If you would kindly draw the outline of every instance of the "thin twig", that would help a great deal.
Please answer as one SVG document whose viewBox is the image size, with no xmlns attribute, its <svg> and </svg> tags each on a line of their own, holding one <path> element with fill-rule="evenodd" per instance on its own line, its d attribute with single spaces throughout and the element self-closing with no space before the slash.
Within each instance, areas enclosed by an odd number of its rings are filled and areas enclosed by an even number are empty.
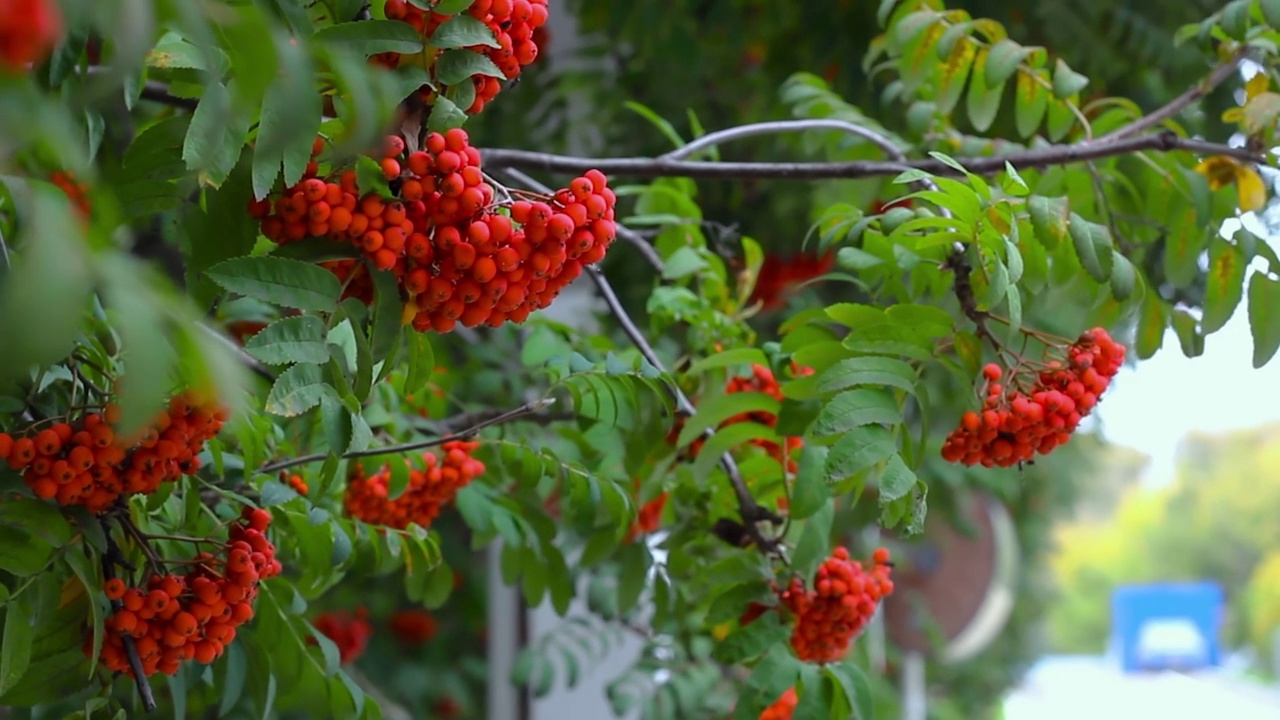
<svg viewBox="0 0 1280 720">
<path fill-rule="evenodd" d="M 555 398 L 543 398 L 497 414 L 482 420 L 455 432 L 450 432 L 434 438 L 402 444 L 349 452 L 341 455 L 341 459 L 353 459 L 392 454 L 400 454 L 439 446 L 451 441 L 464 439 L 472 436 L 481 430 L 508 422 L 539 412 L 555 402 Z M 258 473 L 269 474 L 300 465 L 323 461 L 330 457 L 329 453 L 314 453 L 308 455 L 281 460 L 263 465 L 258 469 Z"/>
<path fill-rule="evenodd" d="M 1238 71 L 1241 64 L 1248 55 L 1248 47 L 1243 47 L 1229 60 L 1219 65 L 1200 82 L 1162 107 L 1098 139 L 1098 142 L 1112 142 L 1131 136 L 1156 126 L 1175 116 L 1186 107 L 1202 98 Z"/>
<path fill-rule="evenodd" d="M 817 130 L 835 130 L 859 136 L 878 146 L 892 159 L 905 159 L 903 151 L 883 135 L 865 127 L 845 121 L 832 119 L 805 119 L 796 120 L 761 122 L 729 128 L 705 135 L 660 157 L 669 160 L 681 160 L 689 157 L 704 149 L 736 140 L 759 136 L 785 133 L 806 132 Z"/>
<path fill-rule="evenodd" d="M 275 383 L 276 377 L 267 367 L 259 362 L 227 336 L 200 322 L 199 327 L 223 345 L 236 356 L 239 361 L 255 374 L 271 383 Z"/>
<path fill-rule="evenodd" d="M 135 683 L 144 708 L 147 712 L 154 711 L 157 705 L 133 637 L 127 633 L 120 633 L 125 653 L 134 677 Z M 105 516 L 99 519 L 108 545 L 101 559 L 104 580 L 109 581 L 115 578 L 114 568 L 116 564 L 124 565 L 123 555 L 113 539 Z M 119 599 L 110 601 L 114 611 L 118 612 L 123 608 L 123 604 Z"/>
<path fill-rule="evenodd" d="M 935 159 L 896 161 L 796 162 L 729 162 L 687 161 L 640 157 L 608 158 L 588 158 L 514 149 L 495 148 L 480 150 L 487 169 L 521 168 L 552 173 L 581 173 L 593 169 L 609 174 L 637 177 L 680 177 L 733 180 L 754 179 L 817 180 L 894 176 L 906 169 L 918 169 L 938 175 L 958 175 L 958 171 Z M 1097 140 L 1055 145 L 998 155 L 955 159 L 970 172 L 976 174 L 994 174 L 1004 170 L 1006 163 L 1022 169 L 1062 165 L 1147 151 L 1168 152 L 1181 151 L 1209 155 L 1221 155 L 1255 163 L 1265 163 L 1265 156 L 1245 148 L 1181 137 L 1169 131 L 1110 141 Z"/>
</svg>

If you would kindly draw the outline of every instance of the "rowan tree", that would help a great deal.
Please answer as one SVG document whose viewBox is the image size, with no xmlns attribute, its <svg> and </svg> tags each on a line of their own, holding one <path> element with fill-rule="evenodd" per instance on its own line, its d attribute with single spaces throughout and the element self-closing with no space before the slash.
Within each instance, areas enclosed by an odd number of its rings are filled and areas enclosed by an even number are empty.
<svg viewBox="0 0 1280 720">
<path fill-rule="evenodd" d="M 1055 480 L 1042 464 L 1066 453 L 1122 366 L 1154 355 L 1171 327 L 1188 357 L 1237 313 L 1247 314 L 1258 368 L 1280 348 L 1280 266 L 1260 217 L 1280 98 L 1273 90 L 1280 2 L 1234 0 L 1176 36 L 1204 77 L 1157 108 L 1091 92 L 1089 79 L 1043 47 L 1021 44 L 1001 23 L 929 0 L 881 2 L 864 62 L 880 100 L 859 109 L 814 74 L 797 71 L 779 90 L 791 118 L 704 131 L 692 114 L 687 142 L 671 120 L 639 108 L 676 147 L 656 157 L 579 157 L 486 143 L 484 116 L 531 89 L 516 82 L 539 63 L 558 3 L 541 0 L 278 0 L 272 3 L 0 0 L 0 460 L 0 704 L 73 717 L 124 716 L 134 707 L 186 717 L 480 717 L 476 551 L 499 542 L 504 580 L 564 615 L 579 596 L 588 608 L 524 652 L 511 679 L 543 694 L 560 679 L 573 684 L 617 630 L 641 635 L 646 651 L 608 693 L 619 714 L 639 705 L 648 717 L 878 717 L 893 701 L 892 675 L 861 638 L 893 586 L 894 560 L 927 515 L 977 487 L 995 490 L 1021 513 L 1048 513 Z M 704 217 L 701 184 L 770 187 L 809 181 L 810 205 L 782 242 L 808 254 L 785 262 L 749 235 L 711 232 L 732 219 Z M 598 331 L 549 319 L 543 312 L 574 282 L 602 300 Z M 1221 85 L 1239 91 L 1226 134 L 1190 131 L 1205 94 Z M 748 140 L 803 138 L 790 159 L 756 159 Z M 533 137 L 525 119 L 508 115 L 503 137 Z M 1012 662 L 970 687 L 1007 685 Z"/>
</svg>

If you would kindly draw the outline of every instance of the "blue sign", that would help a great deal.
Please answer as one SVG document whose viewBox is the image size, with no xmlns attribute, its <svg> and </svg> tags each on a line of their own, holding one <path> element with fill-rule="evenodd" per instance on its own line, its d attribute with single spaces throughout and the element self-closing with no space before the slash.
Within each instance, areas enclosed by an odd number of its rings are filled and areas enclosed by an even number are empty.
<svg viewBox="0 0 1280 720">
<path fill-rule="evenodd" d="M 1218 666 L 1221 662 L 1220 631 L 1226 599 L 1220 585 L 1210 582 L 1191 582 L 1120 586 L 1112 594 L 1112 646 L 1125 673 L 1155 670 L 1191 670 Z"/>
</svg>

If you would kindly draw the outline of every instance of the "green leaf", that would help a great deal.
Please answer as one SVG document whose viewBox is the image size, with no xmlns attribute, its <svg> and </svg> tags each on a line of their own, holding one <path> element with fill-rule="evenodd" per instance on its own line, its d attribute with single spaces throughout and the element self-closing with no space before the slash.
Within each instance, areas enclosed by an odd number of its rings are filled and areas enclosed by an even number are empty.
<svg viewBox="0 0 1280 720">
<path fill-rule="evenodd" d="M 1112 269 L 1110 281 L 1113 296 L 1120 301 L 1128 300 L 1134 292 L 1136 284 L 1136 270 L 1127 257 L 1120 253 L 1113 253 L 1114 263 Z"/>
<path fill-rule="evenodd" d="M 701 401 L 695 414 L 687 420 L 679 435 L 676 446 L 685 447 L 709 428 L 716 428 L 729 419 L 741 414 L 756 412 L 761 412 L 776 415 L 780 405 L 778 400 L 763 392 L 740 392 L 736 393 L 726 393 L 708 398 Z"/>
<path fill-rule="evenodd" d="M 1184 356 L 1188 358 L 1196 358 L 1204 353 L 1204 334 L 1199 330 L 1197 321 L 1191 314 L 1184 310 L 1176 308 L 1172 312 L 1172 326 L 1179 339 Z"/>
<path fill-rule="evenodd" d="M 283 372 L 277 379 L 269 393 L 266 402 L 267 411 L 280 416 L 291 417 L 300 415 L 319 405 L 322 399 L 332 392 L 331 387 L 325 383 L 321 366 L 317 364 L 306 363 L 292 366 Z"/>
<path fill-rule="evenodd" d="M 1034 135 L 1043 120 L 1049 104 L 1051 92 L 1042 85 L 1040 81 L 1047 81 L 1047 74 L 1044 70 L 1018 71 L 1015 86 L 1015 125 L 1020 136 L 1026 138 Z"/>
<path fill-rule="evenodd" d="M 1024 47 L 1008 38 L 997 41 L 990 49 L 989 56 L 985 64 L 985 74 L 984 81 L 988 89 L 992 89 L 1002 84 L 1015 74 L 1021 63 L 1035 51 L 1035 47 Z"/>
<path fill-rule="evenodd" d="M 392 272 L 372 270 L 371 275 L 373 279 L 375 291 L 375 302 L 369 340 L 372 359 L 374 363 L 385 361 L 396 348 L 401 335 L 403 307 L 397 278 Z"/>
<path fill-rule="evenodd" d="M 918 479 L 914 472 L 906 465 L 901 456 L 895 453 L 889 459 L 880 475 L 877 485 L 881 505 L 906 496 L 914 487 Z"/>
<path fill-rule="evenodd" d="M 861 474 L 896 454 L 897 446 L 890 432 L 881 425 L 865 425 L 851 430 L 840 438 L 831 448 L 825 463 L 826 483 L 838 483 Z"/>
<path fill-rule="evenodd" d="M 1261 272 L 1255 272 L 1250 280 L 1248 290 L 1248 318 L 1254 344 L 1252 362 L 1255 369 L 1260 368 L 1268 363 L 1280 347 L 1280 282 Z"/>
<path fill-rule="evenodd" d="M 701 256 L 697 250 L 690 246 L 686 246 L 678 249 L 666 259 L 662 273 L 662 277 L 667 280 L 675 280 L 691 276 L 701 272 L 710 267 L 708 261 Z"/>
<path fill-rule="evenodd" d="M 1165 277 L 1174 288 L 1183 288 L 1192 284 L 1200 273 L 1200 258 L 1210 235 L 1196 222 L 1196 210 L 1188 205 L 1176 211 L 1165 240 L 1163 256 L 1163 265 Z"/>
<path fill-rule="evenodd" d="M 712 650 L 712 656 L 718 661 L 726 665 L 736 665 L 755 657 L 786 641 L 791 633 L 791 628 L 782 622 L 777 613 L 766 613 L 748 625 L 738 627 L 732 632 Z"/>
<path fill-rule="evenodd" d="M 457 15 L 438 27 L 431 35 L 429 43 L 432 47 L 445 49 L 460 48 L 480 45 L 496 48 L 501 47 L 494 34 L 482 21 L 470 15 Z"/>
<path fill-rule="evenodd" d="M 899 359 L 886 357 L 865 356 L 842 360 L 832 365 L 819 375 L 817 383 L 817 391 L 824 393 L 830 393 L 862 385 L 874 385 L 891 386 L 915 395 L 917 375 L 911 365 Z"/>
<path fill-rule="evenodd" d="M 420 52 L 423 48 L 422 38 L 410 24 L 396 20 L 371 19 L 334 24 L 317 30 L 313 37 L 316 42 L 367 56 L 388 52 L 408 55 Z"/>
<path fill-rule="evenodd" d="M 277 320 L 250 338 L 245 344 L 245 351 L 264 364 L 275 365 L 299 363 L 322 364 L 329 360 L 329 351 L 326 340 L 326 329 L 323 320 L 315 316 L 299 315 Z"/>
<path fill-rule="evenodd" d="M 1068 199 L 1064 197 L 1055 197 L 1033 196 L 1026 202 L 1035 236 L 1047 250 L 1054 251 L 1068 236 L 1068 225 L 1070 216 Z"/>
<path fill-rule="evenodd" d="M 825 665 L 823 670 L 842 691 L 854 711 L 853 720 L 874 720 L 874 696 L 868 680 L 862 669 L 847 659 L 846 661 Z"/>
<path fill-rule="evenodd" d="M 451 15 L 462 12 L 470 7 L 474 4 L 475 0 L 440 0 L 429 8 L 435 12 L 442 15 Z"/>
<path fill-rule="evenodd" d="M 1068 231 L 1081 265 L 1092 278 L 1100 283 L 1109 281 L 1113 265 L 1113 250 L 1110 232 L 1105 226 L 1085 220 L 1076 213 L 1071 213 Z"/>
<path fill-rule="evenodd" d="M 443 52 L 436 62 L 436 77 L 439 82 L 446 85 L 452 85 L 460 83 L 478 75 L 499 78 L 505 77 L 501 70 L 486 56 L 476 51 L 465 49 L 454 49 Z"/>
<path fill-rule="evenodd" d="M 5 499 L 0 505 L 0 526 L 24 531 L 56 548 L 66 545 L 73 537 L 73 529 L 61 512 L 54 506 L 46 502 L 30 498 Z M 5 553 L 10 550 L 6 547 Z"/>
<path fill-rule="evenodd" d="M 757 348 L 749 347 L 743 347 L 719 352 L 693 362 L 684 373 L 689 376 L 696 376 L 714 368 L 759 365 L 768 367 L 769 363 L 767 358 L 763 351 Z"/>
<path fill-rule="evenodd" d="M 1280 0 L 1260 0 L 1261 11 L 1266 23 L 1273 29 L 1280 29 Z"/>
<path fill-rule="evenodd" d="M 308 49 L 296 39 L 279 32 L 274 39 L 280 65 L 263 99 L 256 142 L 253 153 L 252 176 L 255 198 L 265 198 L 283 172 L 284 184 L 291 185 L 300 179 L 310 159 L 310 151 L 320 126 L 323 109 L 320 95 L 315 91 L 313 67 Z M 241 76 L 253 76 L 252 71 Z"/>
<path fill-rule="evenodd" d="M 791 493 L 789 511 L 790 516 L 797 520 L 808 518 L 820 510 L 830 496 L 823 474 L 828 452 L 826 447 L 807 443 L 801 450 L 796 478 Z"/>
<path fill-rule="evenodd" d="M 1209 246 L 1209 265 L 1205 278 L 1205 293 L 1201 329 L 1205 335 L 1216 332 L 1224 326 L 1234 313 L 1243 296 L 1245 275 L 1248 263 L 1236 246 L 1220 236 L 1215 236 Z"/>
<path fill-rule="evenodd" d="M 1154 356 L 1162 345 L 1168 326 L 1168 317 L 1165 303 L 1157 293 L 1148 291 L 1143 298 L 1135 342 L 1135 350 L 1139 359 L 1144 360 Z"/>
<path fill-rule="evenodd" d="M 247 673 L 247 656 L 240 642 L 232 642 L 226 646 L 224 654 L 218 661 L 215 667 L 215 684 L 221 691 L 221 698 L 218 711 L 218 717 L 226 717 L 232 710 L 239 700 L 244 689 Z"/>
<path fill-rule="evenodd" d="M 792 570 L 804 577 L 810 576 L 831 550 L 831 537 L 835 515 L 834 499 L 829 499 L 816 514 L 803 521 L 792 558 Z"/>
<path fill-rule="evenodd" d="M 872 424 L 895 425 L 902 422 L 902 414 L 897 402 L 887 391 L 861 388 L 843 392 L 837 395 L 824 407 L 815 424 L 811 434 L 819 437 L 837 435 L 861 426 Z"/>
<path fill-rule="evenodd" d="M 989 54 L 988 48 L 980 48 L 973 62 L 966 101 L 966 108 L 971 123 L 978 132 L 985 132 L 991 127 L 997 115 L 1005 87 L 1003 82 L 991 87 L 987 70 Z"/>
<path fill-rule="evenodd" d="M 335 309 L 341 290 L 341 283 L 334 274 L 318 266 L 296 260 L 267 256 L 253 256 L 227 260 L 209 269 L 206 274 L 224 289 L 247 297 L 282 306 L 304 310 L 331 312 Z"/>
<path fill-rule="evenodd" d="M 438 95 L 436 98 L 428 119 L 428 130 L 435 132 L 444 132 L 450 129 L 461 127 L 466 121 L 468 117 L 465 110 L 447 97 Z"/>
<path fill-rule="evenodd" d="M 406 334 L 406 340 L 408 347 L 408 371 L 405 381 L 403 391 L 406 395 L 415 394 L 419 392 L 426 386 L 436 369 L 433 347 L 428 335 L 424 333 L 412 332 Z"/>
<path fill-rule="evenodd" d="M 37 608 L 32 605 L 31 595 L 24 594 L 6 604 L 3 631 L 3 639 L 0 643 L 0 698 L 18 683 L 27 670 L 31 659 L 31 654 Z"/>
<path fill-rule="evenodd" d="M 1055 63 L 1052 81 L 1053 93 L 1057 99 L 1064 100 L 1080 92 L 1088 85 L 1089 81 L 1087 77 L 1072 70 L 1066 62 L 1058 58 Z"/>
<path fill-rule="evenodd" d="M 234 113 L 230 91 L 221 82 L 207 84 L 189 124 L 182 151 L 182 157 L 188 169 L 198 172 L 198 178 L 202 184 L 217 187 L 221 186 L 235 167 L 240 157 L 249 127 L 249 118 L 242 113 Z"/>
</svg>

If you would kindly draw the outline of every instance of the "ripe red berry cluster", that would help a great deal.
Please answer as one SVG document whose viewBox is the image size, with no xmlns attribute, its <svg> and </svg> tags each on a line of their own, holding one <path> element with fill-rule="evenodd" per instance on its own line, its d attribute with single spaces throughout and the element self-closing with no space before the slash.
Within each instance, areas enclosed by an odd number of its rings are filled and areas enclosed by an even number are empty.
<svg viewBox="0 0 1280 720">
<path fill-rule="evenodd" d="M 624 540 L 624 544 L 632 542 L 637 537 L 655 532 L 660 526 L 663 511 L 669 498 L 669 492 L 663 492 L 646 503 L 639 509 L 636 520 L 632 523 Z"/>
<path fill-rule="evenodd" d="M 1101 328 L 1095 328 L 1082 334 L 1075 342 L 1065 346 L 1065 361 L 1052 360 L 1025 373 L 1034 377 L 1028 389 L 1022 373 L 1015 369 L 1007 384 L 1001 383 L 1006 371 L 992 362 L 983 368 L 986 395 L 981 413 L 969 411 L 962 416 L 959 426 L 950 433 L 942 448 L 942 456 L 946 461 L 974 465 L 1009 467 L 1032 459 L 1036 453 L 1047 454 L 1068 441 L 1082 419 L 1092 411 L 1124 361 L 1126 349 Z"/>
<path fill-rule="evenodd" d="M 334 642 L 338 649 L 341 663 L 346 664 L 353 662 L 363 655 L 373 634 L 373 626 L 367 621 L 367 610 L 360 606 L 353 614 L 341 611 L 320 613 L 311 621 L 315 629 Z"/>
<path fill-rule="evenodd" d="M 121 605 L 105 622 L 106 634 L 99 658 L 109 670 L 133 676 L 122 637 L 132 636 L 145 675 L 176 673 L 184 660 L 194 660 L 202 664 L 211 664 L 234 638 L 238 627 L 251 619 L 259 582 L 276 576 L 283 570 L 265 533 L 272 519 L 269 511 L 245 507 L 241 520 L 230 525 L 228 542 L 223 546 L 221 556 L 199 552 L 184 574 L 153 575 L 143 586 L 129 587 L 119 577 L 106 582 L 104 589 L 107 597 Z M 82 646 L 86 655 L 92 655 L 92 635 Z"/>
<path fill-rule="evenodd" d="M 514 80 L 525 66 L 532 64 L 538 56 L 539 48 L 534 39 L 535 30 L 543 26 L 548 18 L 547 0 L 476 0 L 464 13 L 483 23 L 493 34 L 498 47 L 475 45 L 464 48 L 481 53 L 494 63 L 506 80 Z M 411 24 L 427 42 L 441 26 L 453 17 L 425 10 L 405 0 L 388 0 L 385 7 L 386 18 Z M 482 74 L 474 74 L 469 79 L 475 90 L 475 98 L 465 110 L 469 115 L 478 113 L 502 90 L 500 79 Z M 389 68 L 396 68 L 405 56 L 395 53 L 385 53 L 374 57 L 374 61 Z M 419 92 L 429 104 L 436 94 L 426 85 Z M 436 74 L 436 65 L 431 62 L 432 79 L 438 87 L 443 88 Z M 433 62 L 444 51 L 427 48 Z"/>
<path fill-rule="evenodd" d="M 760 715 L 759 720 L 792 720 L 794 713 L 799 701 L 797 693 L 794 687 L 784 692 L 775 703 L 766 708 Z"/>
<path fill-rule="evenodd" d="M 798 658 L 807 662 L 825 663 L 838 661 L 845 656 L 851 643 L 873 616 L 880 600 L 893 592 L 893 584 L 890 579 L 889 552 L 882 547 L 874 551 L 871 569 L 864 569 L 860 562 L 851 560 L 845 547 L 838 547 L 816 572 L 812 589 L 807 589 L 799 578 L 793 579 L 791 584 L 779 597 L 795 616 L 795 624 L 791 640 L 792 647 Z"/>
<path fill-rule="evenodd" d="M 417 608 L 395 611 L 389 621 L 389 627 L 395 637 L 405 644 L 412 647 L 424 644 L 431 640 L 436 634 L 438 627 L 437 619 L 427 611 Z"/>
<path fill-rule="evenodd" d="M 423 469 L 409 467 L 409 483 L 403 493 L 393 500 L 388 498 L 391 475 L 389 468 L 385 466 L 374 474 L 366 476 L 360 463 L 353 463 L 344 500 L 345 507 L 349 515 L 369 524 L 402 529 L 413 523 L 426 529 L 460 490 L 485 471 L 485 465 L 471 456 L 479 446 L 479 442 L 449 441 L 442 446 L 440 457 L 431 452 L 423 453 Z"/>
<path fill-rule="evenodd" d="M 88 186 L 76 179 L 72 172 L 54 171 L 50 177 L 51 182 L 60 188 L 68 197 L 82 218 L 88 218 L 92 209 L 88 196 Z"/>
<path fill-rule="evenodd" d="M 725 393 L 750 392 L 764 393 L 780 401 L 784 398 L 780 386 L 770 368 L 760 365 L 752 365 L 752 375 L 732 377 L 726 385 Z M 785 438 L 785 447 L 775 442 L 763 439 L 752 440 L 751 444 L 763 448 L 781 464 L 785 460 L 788 471 L 794 473 L 798 467 L 798 451 L 804 446 L 803 439 L 797 436 Z M 777 415 L 764 411 L 753 411 L 734 416 L 721 423 L 720 428 L 742 422 L 753 422 L 773 428 L 777 426 Z M 700 436 L 691 443 L 687 452 L 692 457 L 696 457 L 705 440 Z M 679 418 L 668 437 L 668 442 L 675 443 L 683 426 L 683 418 Z M 793 363 L 791 369 L 793 375 L 798 377 L 813 374 L 813 369 L 799 366 Z"/>
<path fill-rule="evenodd" d="M 370 265 L 396 275 L 405 304 L 404 321 L 420 331 L 450 332 L 459 322 L 468 327 L 524 322 L 532 312 L 548 306 L 588 265 L 600 262 L 616 237 L 615 196 L 603 174 L 593 169 L 550 196 L 495 203 L 495 191 L 480 171 L 480 156 L 463 129 L 428 134 L 422 149 L 409 152 L 402 137 L 390 136 L 379 165 L 395 196 L 389 199 L 372 192 L 361 194 L 352 169 L 336 173 L 336 181 L 320 179 L 317 170 L 276 198 L 250 202 L 249 213 L 260 219 L 263 235 L 280 244 L 319 238 L 356 245 Z M 345 296 L 373 303 L 373 284 L 365 264 L 353 259 L 320 263 L 346 283 Z M 324 143 L 318 139 L 313 150 L 318 154 Z"/>
<path fill-rule="evenodd" d="M 290 487 L 300 495 L 305 496 L 309 495 L 309 486 L 301 476 L 296 474 L 291 474 L 282 471 L 280 474 L 280 481 Z"/>
<path fill-rule="evenodd" d="M 0 459 L 6 459 L 12 469 L 22 471 L 23 480 L 38 497 L 66 506 L 83 506 L 97 514 L 111 506 L 121 495 L 154 492 L 163 482 L 174 482 L 184 475 L 196 473 L 200 466 L 199 454 L 206 442 L 218 433 L 227 417 L 226 410 L 198 403 L 192 395 L 184 393 L 173 397 L 164 411 L 135 439 L 117 437 L 112 425 L 118 421 L 119 408 L 109 404 L 103 412 L 85 414 L 73 424 L 62 422 L 37 430 L 35 425 L 16 437 L 0 432 Z"/>
</svg>

